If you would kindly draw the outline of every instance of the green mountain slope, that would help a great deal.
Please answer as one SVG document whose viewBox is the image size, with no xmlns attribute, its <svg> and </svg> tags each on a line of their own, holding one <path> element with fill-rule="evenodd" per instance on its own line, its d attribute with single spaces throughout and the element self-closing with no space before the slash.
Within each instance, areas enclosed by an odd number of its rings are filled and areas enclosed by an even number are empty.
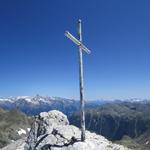
<svg viewBox="0 0 150 150">
<path fill-rule="evenodd" d="M 150 150 L 150 142 L 149 144 L 150 139 L 150 135 L 148 134 L 150 129 L 150 104 L 135 103 L 125 102 L 117 102 L 113 103 L 107 104 L 94 109 L 90 109 L 86 110 L 86 128 L 92 131 L 102 135 L 113 141 L 127 142 L 126 144 L 130 142 L 137 147 L 138 144 L 144 146 L 144 148 L 148 147 Z M 70 122 L 75 125 L 80 126 L 80 120 L 79 113 L 76 113 L 70 117 Z M 125 136 L 129 136 L 128 140 L 123 137 Z M 130 139 L 131 137 L 133 140 L 132 142 Z"/>
<path fill-rule="evenodd" d="M 32 119 L 31 117 L 27 117 L 24 113 L 20 112 L 17 110 L 12 110 L 8 111 L 3 109 L 0 109 L 0 148 L 4 146 L 13 141 L 21 138 L 27 134 L 28 130 L 30 127 L 31 121 L 32 123 Z M 24 133 L 25 131 L 26 133 Z"/>
</svg>

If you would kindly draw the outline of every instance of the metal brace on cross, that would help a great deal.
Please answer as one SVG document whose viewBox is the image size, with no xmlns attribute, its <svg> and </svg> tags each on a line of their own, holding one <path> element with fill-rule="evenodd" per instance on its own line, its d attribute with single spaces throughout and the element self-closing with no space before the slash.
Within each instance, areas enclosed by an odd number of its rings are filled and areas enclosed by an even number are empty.
<svg viewBox="0 0 150 150">
<path fill-rule="evenodd" d="M 82 51 L 84 51 L 88 54 L 90 54 L 91 51 L 85 46 L 84 45 L 82 42 L 82 32 L 81 21 L 79 18 L 78 23 L 78 39 L 73 36 L 72 34 L 67 31 L 65 32 L 65 36 L 67 37 L 76 44 L 79 48 L 79 73 L 80 89 L 80 109 L 81 125 L 81 140 L 84 141 L 85 139 L 85 113 L 84 106 L 85 108 L 84 93 L 84 84 L 83 80 L 84 82 L 83 77 L 83 64 Z"/>
</svg>

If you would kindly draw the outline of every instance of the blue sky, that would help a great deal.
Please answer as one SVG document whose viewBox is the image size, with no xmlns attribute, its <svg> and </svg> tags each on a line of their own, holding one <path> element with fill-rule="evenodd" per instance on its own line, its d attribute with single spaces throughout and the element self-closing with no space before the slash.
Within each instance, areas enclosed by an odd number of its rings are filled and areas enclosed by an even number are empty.
<svg viewBox="0 0 150 150">
<path fill-rule="evenodd" d="M 89 55 L 84 54 L 85 95 L 86 99 L 97 99 L 102 98 L 106 99 L 125 98 L 131 98 L 135 97 L 142 98 L 150 98 L 150 23 L 150 2 L 145 0 L 144 1 L 138 0 L 92 0 L 94 1 L 86 0 L 62 0 L 20 0 L 1 0 L 0 3 L 0 96 L 34 95 L 38 93 L 42 95 L 58 96 L 79 99 L 78 68 L 78 51 L 76 46 L 64 36 L 64 31 L 69 30 L 72 34 L 77 35 L 77 20 L 82 18 L 83 32 L 83 42 L 91 49 L 92 53 Z"/>
</svg>

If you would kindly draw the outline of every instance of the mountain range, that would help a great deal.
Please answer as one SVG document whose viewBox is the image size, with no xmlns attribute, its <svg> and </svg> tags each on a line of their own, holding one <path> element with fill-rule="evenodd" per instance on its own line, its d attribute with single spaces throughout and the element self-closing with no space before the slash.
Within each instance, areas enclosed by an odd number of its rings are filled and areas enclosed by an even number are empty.
<svg viewBox="0 0 150 150">
<path fill-rule="evenodd" d="M 60 111 L 64 113 L 68 116 L 72 115 L 75 112 L 79 111 L 80 107 L 80 103 L 79 100 L 70 99 L 57 97 L 41 96 L 37 94 L 36 96 L 27 96 L 9 97 L 0 97 L 0 108 L 6 109 L 9 110 L 13 109 L 17 109 L 23 112 L 28 115 L 38 115 L 40 112 L 47 111 L 55 109 Z M 86 101 L 85 103 L 85 107 L 88 108 L 95 108 L 104 104 L 111 103 L 122 102 L 124 101 L 134 103 L 134 102 L 145 103 L 150 103 L 150 100 L 146 99 L 140 99 L 134 98 L 136 99 L 129 99 L 121 100 L 117 99 L 113 100 L 94 100 Z"/>
<path fill-rule="evenodd" d="M 113 100 L 100 100 L 86 101 L 85 105 L 86 109 L 86 129 L 96 133 L 102 135 L 110 140 L 129 147 L 130 148 L 138 150 L 150 150 L 150 116 L 149 118 L 150 110 L 150 99 L 140 99 L 134 98 L 136 99 L 129 99 L 121 100 L 117 99 Z M 1 147 L 9 143 L 13 140 L 20 139 L 24 134 L 25 136 L 30 125 L 33 120 L 33 116 L 38 115 L 42 112 L 47 112 L 51 110 L 58 110 L 64 113 L 69 117 L 70 123 L 79 127 L 80 127 L 80 115 L 79 111 L 80 107 L 80 102 L 77 100 L 63 98 L 57 97 L 48 97 L 38 95 L 34 96 L 30 96 L 8 97 L 6 98 L 1 96 L 0 101 L 0 118 L 1 119 L 0 126 L 0 136 L 2 137 L 0 141 L 0 145 Z M 13 117 L 11 116 L 13 113 Z"/>
<path fill-rule="evenodd" d="M 64 98 L 56 97 L 52 97 L 36 95 L 37 96 L 27 96 L 9 97 L 0 97 L 0 108 L 1 108 L 9 110 L 13 109 L 17 109 L 23 112 L 28 115 L 37 115 L 41 112 L 45 111 L 54 110 L 52 109 L 58 110 L 64 113 L 68 116 L 79 110 L 80 106 L 80 102 L 77 100 Z M 87 101 L 86 103 L 86 107 L 89 108 L 94 108 L 107 102 L 103 100 L 102 101 L 96 100 L 92 101 Z"/>
</svg>

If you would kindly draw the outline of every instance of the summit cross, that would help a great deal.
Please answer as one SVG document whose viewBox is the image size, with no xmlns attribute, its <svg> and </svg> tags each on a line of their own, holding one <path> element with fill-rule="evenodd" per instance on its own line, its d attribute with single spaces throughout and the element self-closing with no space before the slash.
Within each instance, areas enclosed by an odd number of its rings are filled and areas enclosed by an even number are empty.
<svg viewBox="0 0 150 150">
<path fill-rule="evenodd" d="M 74 43 L 79 47 L 79 78 L 80 94 L 80 110 L 81 126 L 81 140 L 84 141 L 85 141 L 85 110 L 84 106 L 85 108 L 84 92 L 84 86 L 83 71 L 83 64 L 82 51 L 84 51 L 88 54 L 90 54 L 91 51 L 82 43 L 82 30 L 81 21 L 79 18 L 78 23 L 78 39 L 73 36 L 72 34 L 67 31 L 65 32 L 65 36 L 67 37 Z"/>
</svg>

